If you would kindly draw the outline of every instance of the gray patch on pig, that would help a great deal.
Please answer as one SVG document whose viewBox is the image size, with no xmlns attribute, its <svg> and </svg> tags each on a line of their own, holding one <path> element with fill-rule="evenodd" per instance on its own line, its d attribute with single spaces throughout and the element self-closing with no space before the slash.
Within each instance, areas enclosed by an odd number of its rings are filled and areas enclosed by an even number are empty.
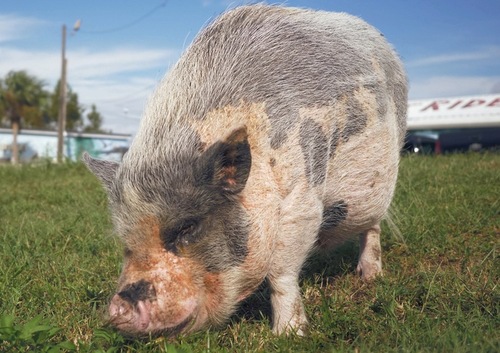
<svg viewBox="0 0 500 353">
<path fill-rule="evenodd" d="M 324 182 L 326 173 L 326 171 L 328 148 L 327 138 L 320 125 L 312 119 L 306 119 L 301 124 L 299 133 L 300 137 L 299 143 L 301 147 L 305 162 L 305 173 L 310 183 L 316 186 Z"/>
<path fill-rule="evenodd" d="M 394 95 L 393 95 L 396 108 L 396 115 L 398 118 L 397 122 L 399 131 L 399 136 L 400 148 L 404 145 L 404 138 L 406 133 L 407 123 L 406 115 L 407 113 L 407 86 L 399 82 L 393 85 L 393 89 Z"/>
<path fill-rule="evenodd" d="M 193 141 L 194 147 L 197 151 L 202 152 L 204 152 L 206 145 L 201 139 L 201 137 L 198 132 L 193 130 L 192 135 L 193 133 Z"/>
<path fill-rule="evenodd" d="M 385 94 L 379 90 L 377 90 L 376 95 L 377 108 L 377 112 L 379 117 L 382 121 L 385 120 L 386 115 L 388 110 L 388 105 L 387 98 Z"/>
<path fill-rule="evenodd" d="M 375 96 L 377 107 L 377 113 L 380 120 L 384 122 L 388 109 L 387 94 L 385 90 L 384 83 L 380 80 L 372 84 L 364 86 Z"/>
<path fill-rule="evenodd" d="M 344 200 L 340 200 L 324 208 L 323 213 L 323 217 L 321 226 L 320 231 L 326 231 L 334 229 L 336 227 L 343 221 L 347 218 L 348 212 L 348 206 Z"/>
<path fill-rule="evenodd" d="M 138 155 L 133 152 L 124 159 L 126 166 L 119 171 L 120 182 L 115 183 L 115 193 L 119 195 L 123 194 L 124 181 L 127 181 L 130 186 L 137 191 L 136 193 L 141 201 L 152 204 L 156 204 L 161 207 L 164 199 L 170 194 L 162 192 L 162 188 L 171 188 L 175 183 L 185 181 L 193 181 L 193 172 L 192 167 L 204 150 L 205 147 L 198 132 L 194 130 L 191 126 L 183 125 L 181 129 L 176 129 L 170 128 L 162 134 L 169 138 L 168 145 L 162 146 L 149 146 L 145 153 L 148 154 L 147 158 L 141 155 Z M 130 166 L 128 162 L 130 160 L 137 164 Z M 174 184 L 167 185 L 169 179 Z M 148 143 L 154 142 L 149 139 Z"/>
<path fill-rule="evenodd" d="M 348 141 L 351 136 L 356 135 L 364 131 L 366 127 L 367 123 L 367 116 L 360 103 L 353 95 L 348 96 L 348 102 L 346 106 L 346 120 L 344 128 L 341 135 L 344 142 Z"/>
<path fill-rule="evenodd" d="M 330 138 L 330 143 L 329 158 L 330 160 L 334 156 L 339 143 L 340 137 L 340 132 L 336 126 L 333 126 L 331 131 Z"/>
<path fill-rule="evenodd" d="M 223 203 L 210 210 L 208 214 L 200 214 L 189 219 L 178 221 L 176 225 L 167 227 L 162 231 L 161 236 L 164 246 L 167 250 L 182 256 L 181 247 L 185 247 L 185 251 L 193 258 L 201 262 L 209 272 L 220 272 L 242 263 L 248 254 L 247 244 L 249 231 L 249 224 L 248 217 L 243 209 L 234 201 L 227 203 Z"/>
<path fill-rule="evenodd" d="M 386 78 L 384 83 L 386 85 L 380 84 L 379 91 L 380 91 L 378 100 L 386 102 L 386 107 L 392 99 L 396 109 L 395 114 L 397 118 L 396 122 L 398 126 L 400 147 L 402 147 L 406 130 L 406 125 L 407 121 L 406 116 L 407 112 L 408 92 L 407 78 L 401 68 L 400 63 L 396 60 L 396 56 L 392 57 L 386 57 L 385 60 L 380 60 L 381 67 L 382 67 Z"/>
</svg>

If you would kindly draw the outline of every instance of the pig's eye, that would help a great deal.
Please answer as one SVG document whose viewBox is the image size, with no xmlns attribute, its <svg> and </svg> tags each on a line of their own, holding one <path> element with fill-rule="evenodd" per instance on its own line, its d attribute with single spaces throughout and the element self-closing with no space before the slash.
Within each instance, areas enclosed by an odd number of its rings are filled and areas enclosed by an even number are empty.
<svg viewBox="0 0 500 353">
<path fill-rule="evenodd" d="M 190 222 L 186 224 L 183 224 L 180 229 L 177 230 L 177 236 L 180 237 L 188 236 L 194 232 L 196 228 L 196 224 L 194 222 Z"/>
<path fill-rule="evenodd" d="M 176 253 L 182 252 L 183 248 L 188 245 L 194 241 L 198 232 L 198 223 L 192 220 L 188 220 L 183 222 L 176 227 L 172 229 L 165 231 L 162 235 L 162 239 L 164 243 L 165 248 Z"/>
</svg>

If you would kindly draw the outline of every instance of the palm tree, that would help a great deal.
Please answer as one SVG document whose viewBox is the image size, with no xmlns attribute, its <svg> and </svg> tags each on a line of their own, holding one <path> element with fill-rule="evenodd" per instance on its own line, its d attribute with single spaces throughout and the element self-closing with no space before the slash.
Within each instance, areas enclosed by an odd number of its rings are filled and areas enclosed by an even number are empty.
<svg viewBox="0 0 500 353">
<path fill-rule="evenodd" d="M 66 94 L 66 129 L 70 131 L 79 130 L 83 129 L 83 123 L 84 123 L 82 114 L 85 109 L 79 102 L 78 96 L 72 89 L 70 85 L 67 85 Z M 53 124 L 56 124 L 59 112 L 60 106 L 60 79 L 56 85 L 53 92 L 50 96 L 50 101 L 48 109 L 48 118 L 51 119 Z M 49 121 L 47 125 L 50 125 L 51 121 Z"/>
<path fill-rule="evenodd" d="M 87 119 L 90 123 L 88 125 L 84 127 L 84 131 L 87 132 L 101 133 L 105 132 L 101 129 L 101 127 L 103 120 L 102 115 L 98 112 L 96 107 L 94 103 L 91 106 L 91 110 L 87 115 Z"/>
<path fill-rule="evenodd" d="M 12 163 L 16 165 L 19 161 L 19 151 L 17 143 L 17 136 L 20 130 L 22 118 L 28 119 L 28 125 L 37 125 L 36 121 L 41 120 L 43 116 L 42 107 L 47 98 L 47 93 L 43 88 L 45 83 L 35 77 L 30 75 L 25 71 L 10 71 L 1 83 L 0 88 L 0 97 L 1 105 L 3 109 L 5 117 L 12 127 L 13 138 L 12 149 Z"/>
</svg>

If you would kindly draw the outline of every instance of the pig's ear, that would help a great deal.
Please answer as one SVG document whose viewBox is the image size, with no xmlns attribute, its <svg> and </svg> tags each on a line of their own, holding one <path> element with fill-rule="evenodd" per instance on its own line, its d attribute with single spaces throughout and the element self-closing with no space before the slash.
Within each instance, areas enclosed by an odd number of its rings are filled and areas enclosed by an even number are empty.
<svg viewBox="0 0 500 353">
<path fill-rule="evenodd" d="M 201 184 L 215 187 L 228 194 L 236 194 L 242 191 L 245 185 L 249 175 L 251 166 L 251 154 L 246 125 L 232 131 L 226 138 L 211 145 L 200 157 L 196 165 L 195 170 L 197 181 Z"/>
<path fill-rule="evenodd" d="M 111 161 L 100 160 L 92 158 L 87 152 L 84 152 L 82 156 L 82 160 L 90 171 L 99 178 L 105 188 L 109 191 L 115 178 L 116 173 L 119 163 Z"/>
</svg>

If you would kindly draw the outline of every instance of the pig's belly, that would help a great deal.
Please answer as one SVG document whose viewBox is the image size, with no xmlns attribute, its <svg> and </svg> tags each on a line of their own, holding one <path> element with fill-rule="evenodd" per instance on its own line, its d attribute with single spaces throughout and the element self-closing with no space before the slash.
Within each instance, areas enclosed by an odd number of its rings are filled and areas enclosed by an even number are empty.
<svg viewBox="0 0 500 353">
<path fill-rule="evenodd" d="M 333 214 L 338 216 L 338 222 L 330 222 L 331 227 L 322 227 L 319 235 L 318 242 L 320 246 L 329 247 L 337 246 L 377 224 L 385 217 L 393 196 L 397 178 L 399 158 L 399 149 L 394 137 L 386 136 L 384 138 L 367 135 L 365 139 L 361 139 L 358 143 L 349 144 L 340 148 L 335 158 L 330 161 L 326 180 L 324 185 L 314 188 L 318 195 L 322 199 L 326 215 L 331 208 L 341 205 L 338 213 L 333 210 Z"/>
</svg>

